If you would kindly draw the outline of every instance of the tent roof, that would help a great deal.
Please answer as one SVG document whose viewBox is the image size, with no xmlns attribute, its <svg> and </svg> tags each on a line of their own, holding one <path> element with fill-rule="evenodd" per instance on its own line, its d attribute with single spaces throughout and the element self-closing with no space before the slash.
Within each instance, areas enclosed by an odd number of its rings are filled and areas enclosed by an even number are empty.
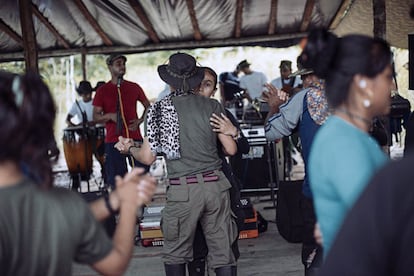
<svg viewBox="0 0 414 276">
<path fill-rule="evenodd" d="M 352 32 L 373 35 L 373 14 L 372 3 L 379 0 L 262 0 L 258 1 L 240 0 L 114 0 L 45 0 L 2 0 L 2 7 L 0 11 L 0 61 L 19 60 L 24 59 L 21 20 L 19 13 L 19 3 L 26 1 L 30 3 L 39 57 L 58 56 L 80 53 L 95 54 L 115 52 L 134 53 L 161 50 L 206 47 L 246 45 L 260 45 L 276 47 L 286 47 L 297 43 L 311 29 L 317 27 L 326 27 L 341 35 Z M 387 0 L 385 10 L 387 21 L 386 29 L 387 37 L 391 45 L 402 48 L 408 48 L 407 36 L 414 26 L 413 21 L 409 15 L 410 6 L 409 1 L 397 0 Z"/>
</svg>

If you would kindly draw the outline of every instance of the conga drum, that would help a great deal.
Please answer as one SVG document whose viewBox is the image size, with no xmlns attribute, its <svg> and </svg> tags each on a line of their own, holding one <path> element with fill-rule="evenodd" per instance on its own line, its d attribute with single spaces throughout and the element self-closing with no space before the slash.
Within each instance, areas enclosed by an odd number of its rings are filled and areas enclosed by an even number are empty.
<svg viewBox="0 0 414 276">
<path fill-rule="evenodd" d="M 88 129 L 81 126 L 69 127 L 64 129 L 63 140 L 63 145 L 64 153 L 68 169 L 71 174 L 78 174 L 88 176 L 92 173 L 92 154 L 93 150 L 88 133 Z"/>
</svg>

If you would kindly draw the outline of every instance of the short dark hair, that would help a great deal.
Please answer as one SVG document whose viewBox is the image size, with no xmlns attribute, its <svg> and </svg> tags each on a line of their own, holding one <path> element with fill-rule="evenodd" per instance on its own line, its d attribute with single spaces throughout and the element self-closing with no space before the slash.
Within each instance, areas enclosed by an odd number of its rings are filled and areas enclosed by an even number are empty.
<svg viewBox="0 0 414 276">
<path fill-rule="evenodd" d="M 242 60 L 237 66 L 238 69 L 240 70 L 244 68 L 246 68 L 250 66 L 250 63 L 247 62 L 247 60 Z"/>
</svg>

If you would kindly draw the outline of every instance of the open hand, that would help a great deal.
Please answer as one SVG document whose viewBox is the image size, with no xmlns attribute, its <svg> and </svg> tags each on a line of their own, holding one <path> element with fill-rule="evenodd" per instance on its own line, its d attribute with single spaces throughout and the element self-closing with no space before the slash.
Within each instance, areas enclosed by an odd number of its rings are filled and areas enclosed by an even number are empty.
<svg viewBox="0 0 414 276">
<path fill-rule="evenodd" d="M 144 168 L 134 168 L 123 177 L 118 176 L 116 178 L 116 185 L 117 187 L 116 191 L 120 206 L 128 206 L 134 208 L 141 206 L 150 202 L 156 190 L 157 183 L 156 179 L 148 174 L 144 174 Z"/>
<path fill-rule="evenodd" d="M 222 113 L 219 116 L 213 113 L 211 117 L 210 118 L 210 124 L 213 128 L 213 131 L 216 132 L 221 133 L 225 135 L 232 136 L 237 136 L 237 132 L 238 132 L 237 128 L 233 125 L 231 121 L 227 116 Z"/>
<path fill-rule="evenodd" d="M 121 153 L 126 154 L 128 153 L 130 147 L 134 145 L 134 140 L 130 138 L 127 138 L 120 136 L 118 138 L 119 141 L 114 145 L 115 148 L 121 152 Z"/>
<path fill-rule="evenodd" d="M 280 105 L 284 103 L 288 100 L 288 94 L 282 90 L 279 90 L 271 84 L 265 84 L 265 88 L 266 87 L 268 91 L 263 91 L 262 96 L 263 99 L 268 103 L 270 108 L 275 109 L 275 108 L 279 108 Z"/>
</svg>

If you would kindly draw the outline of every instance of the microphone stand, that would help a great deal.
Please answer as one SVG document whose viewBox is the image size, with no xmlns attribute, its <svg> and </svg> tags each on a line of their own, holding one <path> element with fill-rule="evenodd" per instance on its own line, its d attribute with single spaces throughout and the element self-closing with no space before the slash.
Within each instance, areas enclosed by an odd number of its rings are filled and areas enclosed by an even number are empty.
<svg viewBox="0 0 414 276">
<path fill-rule="evenodd" d="M 120 75 L 118 76 L 117 85 L 118 94 L 117 101 L 117 121 L 116 126 L 117 134 L 120 135 L 122 134 L 122 122 L 121 113 L 121 109 L 120 105 L 121 105 L 119 94 L 120 94 L 120 89 L 121 83 L 123 78 L 122 75 Z"/>
<path fill-rule="evenodd" d="M 125 120 L 125 115 L 123 112 L 122 106 L 121 89 L 120 90 L 122 79 L 123 81 L 123 75 L 119 75 L 117 81 L 117 90 L 118 94 L 117 107 L 117 123 L 116 127 L 118 134 L 118 135 L 122 135 L 122 130 L 124 126 L 127 138 L 130 138 L 127 122 Z M 133 156 L 129 156 L 130 158 L 132 168 L 133 167 L 135 167 L 134 157 Z"/>
<path fill-rule="evenodd" d="M 85 140 L 84 147 L 84 155 L 85 161 L 86 175 L 85 175 L 88 186 L 88 192 L 90 192 L 90 188 L 89 181 L 90 175 L 92 168 L 89 168 L 88 165 L 88 146 L 90 139 L 88 131 L 88 123 L 87 116 L 85 111 L 81 111 L 82 117 L 82 133 Z M 79 185 L 80 187 L 80 182 Z"/>
</svg>

